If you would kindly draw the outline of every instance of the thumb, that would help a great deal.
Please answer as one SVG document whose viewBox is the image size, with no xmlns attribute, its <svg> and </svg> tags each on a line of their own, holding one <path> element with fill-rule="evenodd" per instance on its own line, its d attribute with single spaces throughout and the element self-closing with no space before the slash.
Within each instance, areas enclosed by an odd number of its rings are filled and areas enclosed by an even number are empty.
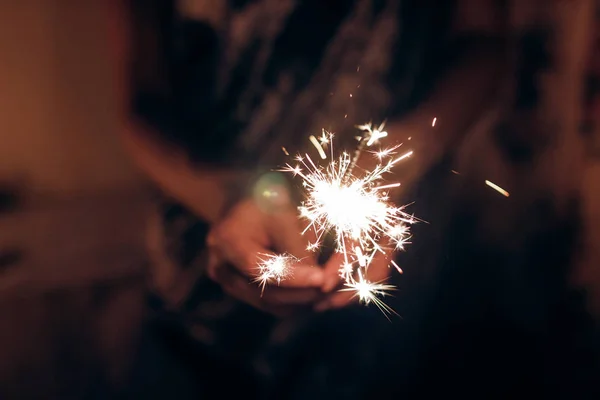
<svg viewBox="0 0 600 400">
<path fill-rule="evenodd" d="M 388 278 L 391 271 L 389 265 L 393 260 L 394 254 L 388 255 L 380 253 L 375 255 L 373 259 L 364 273 L 364 278 L 370 282 L 380 282 L 384 281 Z M 342 291 L 338 293 L 333 293 L 329 295 L 323 300 L 315 306 L 315 310 L 322 311 L 329 309 L 342 307 L 349 303 L 352 299 L 356 297 L 356 293 L 352 292 Z M 383 309 L 393 312 L 394 311 L 383 305 Z M 401 270 L 397 267 L 400 272 Z"/>
<path fill-rule="evenodd" d="M 391 252 L 390 254 L 378 252 L 374 257 L 367 269 L 365 274 L 365 278 L 372 282 L 378 282 L 384 280 L 389 277 L 390 273 L 393 268 L 391 268 L 393 264 L 397 270 L 401 273 L 402 270 L 397 265 L 394 260 L 398 252 Z"/>
<path fill-rule="evenodd" d="M 343 239 L 342 248 L 335 252 L 325 264 L 325 271 L 326 277 L 324 285 L 321 289 L 325 292 L 330 292 L 338 285 L 346 273 L 353 274 L 353 267 L 355 267 L 357 262 L 356 257 L 353 250 L 356 243 L 354 243 L 348 239 Z"/>
<path fill-rule="evenodd" d="M 342 253 L 336 252 L 330 258 L 325 265 L 324 272 L 324 282 L 322 288 L 322 292 L 330 292 L 339 284 L 341 280 L 340 271 L 343 267 L 346 262 L 344 255 Z"/>
<path fill-rule="evenodd" d="M 293 255 L 296 257 L 306 261 L 307 263 L 316 264 L 316 254 L 308 249 L 311 238 L 307 235 L 303 235 L 303 229 L 294 208 L 290 210 L 282 211 L 276 215 L 274 223 L 270 228 L 271 241 L 275 249 L 280 252 L 285 252 Z"/>
</svg>

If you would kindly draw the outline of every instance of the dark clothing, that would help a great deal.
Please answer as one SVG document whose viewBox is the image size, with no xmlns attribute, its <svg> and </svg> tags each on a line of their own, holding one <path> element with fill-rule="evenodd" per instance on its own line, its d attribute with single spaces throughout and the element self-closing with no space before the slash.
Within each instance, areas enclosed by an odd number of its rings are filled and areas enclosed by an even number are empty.
<svg viewBox="0 0 600 400">
<path fill-rule="evenodd" d="M 301 1 L 291 0 L 223 1 L 219 2 L 154 0 L 137 2 L 134 56 L 134 111 L 158 130 L 161 136 L 185 149 L 193 160 L 218 164 L 254 164 L 260 161 L 278 162 L 282 146 L 294 149 L 306 142 L 308 136 L 326 129 L 350 138 L 354 125 L 399 116 L 422 95 L 449 55 L 456 53 L 449 32 L 452 20 L 452 1 L 431 2 L 389 0 L 331 1 L 311 0 Z"/>
</svg>

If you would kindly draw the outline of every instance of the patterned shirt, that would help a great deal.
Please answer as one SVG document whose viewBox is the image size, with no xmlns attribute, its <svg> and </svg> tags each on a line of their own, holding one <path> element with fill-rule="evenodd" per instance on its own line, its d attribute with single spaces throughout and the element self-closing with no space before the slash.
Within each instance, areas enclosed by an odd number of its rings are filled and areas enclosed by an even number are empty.
<svg viewBox="0 0 600 400">
<path fill-rule="evenodd" d="M 192 159 L 211 163 L 254 164 L 259 161 L 277 161 L 282 145 L 293 149 L 304 142 L 309 134 L 320 133 L 322 128 L 338 133 L 342 137 L 357 124 L 399 115 L 427 91 L 419 82 L 429 82 L 436 74 L 450 47 L 448 32 L 452 18 L 451 1 L 429 3 L 393 0 L 375 1 L 266 0 L 254 1 L 156 1 L 138 3 L 134 76 L 134 110 L 164 136 L 187 150 Z M 150 35 L 146 32 L 153 29 L 161 34 Z M 150 7 L 154 2 L 163 7 Z"/>
</svg>

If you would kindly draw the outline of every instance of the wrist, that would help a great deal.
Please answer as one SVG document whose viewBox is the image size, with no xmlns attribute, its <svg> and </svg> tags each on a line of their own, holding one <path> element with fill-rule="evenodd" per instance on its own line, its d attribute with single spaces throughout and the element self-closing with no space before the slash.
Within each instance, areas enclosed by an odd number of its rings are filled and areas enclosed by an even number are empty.
<svg viewBox="0 0 600 400">
<path fill-rule="evenodd" d="M 192 164 L 182 150 L 161 142 L 148 132 L 133 127 L 122 132 L 121 141 L 134 162 L 144 175 L 148 178 L 163 192 L 170 197 L 179 202 L 199 217 L 210 223 L 216 221 L 224 212 L 226 206 L 244 184 L 248 172 L 237 169 L 229 168 L 218 168 L 206 165 L 200 165 Z"/>
</svg>

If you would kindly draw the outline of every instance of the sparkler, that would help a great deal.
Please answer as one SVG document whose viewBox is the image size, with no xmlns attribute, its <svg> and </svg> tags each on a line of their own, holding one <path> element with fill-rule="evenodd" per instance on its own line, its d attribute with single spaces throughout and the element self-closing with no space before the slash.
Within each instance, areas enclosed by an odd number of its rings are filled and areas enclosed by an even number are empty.
<svg viewBox="0 0 600 400">
<path fill-rule="evenodd" d="M 268 283 L 276 282 L 278 284 L 287 277 L 291 276 L 292 272 L 292 267 L 294 263 L 298 262 L 298 259 L 290 255 L 284 254 L 282 255 L 260 254 L 259 272 L 257 277 L 255 280 L 261 287 L 263 291 Z"/>
<path fill-rule="evenodd" d="M 363 278 L 362 273 L 358 269 L 358 279 L 347 283 L 345 288 L 340 291 L 350 291 L 354 292 L 361 302 L 367 305 L 372 302 L 380 310 L 385 314 L 395 313 L 388 305 L 386 305 L 378 296 L 384 297 L 388 292 L 395 289 L 394 285 L 390 285 L 383 283 L 372 283 Z"/>
<path fill-rule="evenodd" d="M 387 135 L 383 124 L 377 127 L 368 124 L 357 127 L 362 131 L 357 149 L 352 157 L 346 151 L 336 158 L 333 148 L 333 135 L 325 132 L 318 143 L 314 135 L 311 139 L 323 159 L 323 147 L 329 147 L 330 153 L 329 165 L 323 166 L 317 165 L 308 154 L 296 156 L 296 165 L 287 164 L 282 171 L 301 177 L 306 196 L 299 209 L 300 217 L 309 222 L 303 234 L 312 229 L 316 235 L 316 242 L 308 244 L 307 249 L 316 251 L 322 247 L 324 239 L 329 235 L 333 235 L 335 250 L 344 256 L 338 272 L 345 282 L 344 291 L 353 291 L 363 304 L 373 303 L 385 313 L 393 312 L 380 298 L 388 293 L 394 286 L 379 282 L 369 282 L 366 277 L 368 269 L 378 252 L 386 255 L 386 251 L 403 249 L 409 238 L 409 225 L 415 222 L 415 218 L 404 211 L 405 207 L 396 207 L 389 200 L 389 190 L 398 187 L 401 183 L 386 183 L 384 178 L 399 162 L 412 155 L 412 150 L 396 157 L 399 146 L 371 152 L 380 163 L 372 170 L 359 173 L 353 172 L 358 160 L 365 149 L 372 146 Z M 259 267 L 260 275 L 258 279 L 264 287 L 269 281 L 283 279 L 285 274 L 292 270 L 284 267 L 289 260 L 282 256 L 265 260 Z M 396 264 L 391 262 L 400 271 Z"/>
</svg>

